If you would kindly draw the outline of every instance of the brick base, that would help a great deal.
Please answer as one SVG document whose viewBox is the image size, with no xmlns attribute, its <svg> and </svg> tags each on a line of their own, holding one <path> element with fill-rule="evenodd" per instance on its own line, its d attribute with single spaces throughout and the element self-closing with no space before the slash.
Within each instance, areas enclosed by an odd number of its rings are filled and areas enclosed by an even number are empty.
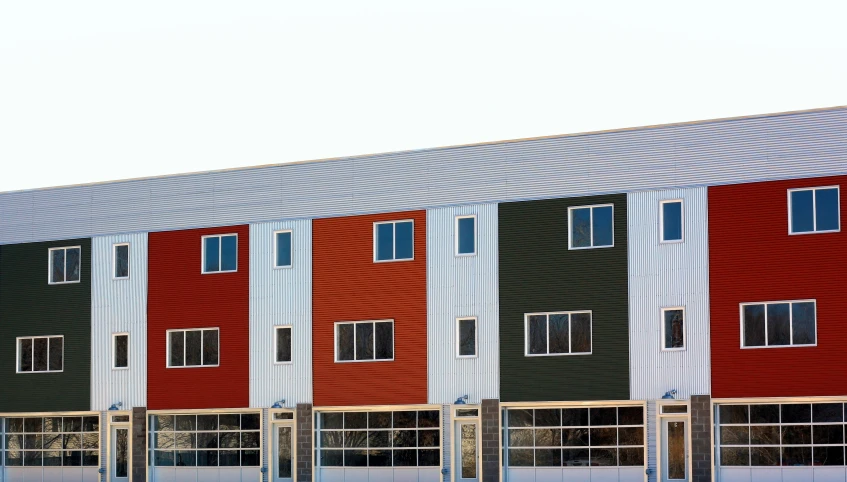
<svg viewBox="0 0 847 482">
<path fill-rule="evenodd" d="M 130 482 L 146 482 L 147 472 L 147 442 L 146 438 L 147 430 L 147 420 L 146 407 L 135 407 L 132 409 L 131 422 L 131 458 Z"/>
<path fill-rule="evenodd" d="M 296 408 L 295 420 L 296 444 L 297 449 L 296 456 L 296 482 L 312 482 L 313 458 L 312 444 L 313 430 L 313 412 L 311 404 L 298 404 Z"/>
<path fill-rule="evenodd" d="M 499 400 L 495 399 L 483 399 L 481 403 L 482 453 L 482 466 L 481 468 L 482 482 L 499 482 L 500 476 L 500 422 L 501 418 L 500 411 Z"/>
<path fill-rule="evenodd" d="M 712 466 L 711 451 L 712 443 L 711 439 L 712 429 L 711 406 L 711 400 L 709 395 L 692 395 L 691 402 L 692 475 L 691 482 L 711 482 L 712 478 Z"/>
</svg>

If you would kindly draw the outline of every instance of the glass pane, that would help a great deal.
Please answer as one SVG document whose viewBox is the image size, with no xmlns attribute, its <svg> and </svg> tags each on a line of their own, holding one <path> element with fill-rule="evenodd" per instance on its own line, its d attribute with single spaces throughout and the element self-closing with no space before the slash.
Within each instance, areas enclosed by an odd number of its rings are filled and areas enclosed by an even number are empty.
<svg viewBox="0 0 847 482">
<path fill-rule="evenodd" d="M 43 453 L 43 466 L 61 466 L 62 462 L 62 451 L 48 451 Z"/>
<path fill-rule="evenodd" d="M 320 465 L 324 467 L 343 466 L 343 450 L 320 450 Z"/>
<path fill-rule="evenodd" d="M 121 368 L 128 367 L 128 335 L 119 335 L 115 337 L 115 368 Z"/>
<path fill-rule="evenodd" d="M 509 409 L 507 413 L 508 417 L 508 427 L 533 427 L 533 411 L 529 409 Z"/>
<path fill-rule="evenodd" d="M 320 416 L 321 424 L 320 429 L 343 429 L 343 413 L 337 412 L 332 413 L 322 413 Z"/>
<path fill-rule="evenodd" d="M 390 260 L 394 259 L 394 224 L 392 223 L 376 224 L 377 238 L 377 260 Z"/>
<path fill-rule="evenodd" d="M 461 424 L 461 478 L 477 478 L 477 437 L 475 424 Z"/>
<path fill-rule="evenodd" d="M 761 426 L 754 426 L 750 427 L 750 444 L 757 445 L 778 445 L 780 440 L 780 433 L 779 426 L 773 425 L 765 425 Z M 739 442 L 742 444 L 746 444 L 746 442 Z"/>
<path fill-rule="evenodd" d="M 243 449 L 248 448 L 259 448 L 260 440 L 260 432 L 256 431 L 251 431 L 247 432 L 241 432 L 241 443 L 240 447 Z"/>
<path fill-rule="evenodd" d="M 750 423 L 757 424 L 778 424 L 780 420 L 779 409 L 779 405 L 775 404 L 769 404 L 765 405 L 750 405 Z"/>
<path fill-rule="evenodd" d="M 835 230 L 839 229 L 839 217 L 838 188 L 832 188 L 830 189 L 820 189 L 815 191 L 815 209 L 816 231 L 822 231 Z"/>
<path fill-rule="evenodd" d="M 185 366 L 198 366 L 202 364 L 202 334 L 200 330 L 191 330 L 185 332 Z"/>
<path fill-rule="evenodd" d="M 471 254 L 475 252 L 475 242 L 474 238 L 475 234 L 475 218 L 470 217 L 466 218 L 459 218 L 457 222 L 458 224 L 458 254 Z"/>
<path fill-rule="evenodd" d="M 368 453 L 369 461 L 369 465 L 373 467 L 378 467 L 383 466 L 390 467 L 392 463 L 392 454 L 391 450 L 369 450 Z"/>
<path fill-rule="evenodd" d="M 366 430 L 350 430 L 344 432 L 344 448 L 358 448 L 367 447 L 368 435 Z"/>
<path fill-rule="evenodd" d="M 569 316 L 566 314 L 551 314 L 549 317 L 549 326 L 548 330 L 549 342 L 549 353 L 569 353 Z"/>
<path fill-rule="evenodd" d="M 476 319 L 463 319 L 459 321 L 459 356 L 476 356 L 476 332 L 475 327 L 476 323 Z"/>
<path fill-rule="evenodd" d="M 686 457 L 685 436 L 685 423 L 681 421 L 675 421 L 671 422 L 667 422 L 667 459 L 668 479 L 675 480 L 685 479 L 686 475 L 685 464 Z"/>
<path fill-rule="evenodd" d="M 42 432 L 42 417 L 28 417 L 24 419 L 24 431 L 27 433 L 33 433 Z M 79 431 L 79 427 L 74 430 L 68 430 L 67 425 L 64 431 Z"/>
<path fill-rule="evenodd" d="M 220 271 L 220 237 L 208 237 L 204 239 L 204 271 L 209 272 L 215 272 Z"/>
<path fill-rule="evenodd" d="M 185 466 L 190 467 L 196 466 L 197 462 L 196 451 L 192 450 L 177 450 L 175 453 L 175 465 L 179 467 Z"/>
<path fill-rule="evenodd" d="M 114 276 L 117 278 L 129 277 L 129 245 L 119 245 L 115 247 L 115 271 Z"/>
<path fill-rule="evenodd" d="M 619 448 L 619 465 L 624 466 L 644 466 L 644 449 L 639 447 L 640 448 Z"/>
<path fill-rule="evenodd" d="M 170 342 L 169 340 L 170 362 L 170 366 L 176 367 L 177 366 L 184 366 L 184 332 L 176 331 L 169 333 Z"/>
<path fill-rule="evenodd" d="M 276 420 L 292 420 L 293 418 L 293 413 L 289 412 L 282 412 L 280 413 L 274 413 L 273 417 L 275 421 Z"/>
<path fill-rule="evenodd" d="M 220 414 L 219 417 L 220 430 L 239 430 L 240 426 L 240 419 L 239 414 Z"/>
<path fill-rule="evenodd" d="M 534 449 L 508 449 L 508 465 L 514 467 L 529 467 L 534 466 Z"/>
<path fill-rule="evenodd" d="M 282 426 L 277 428 L 277 473 L 279 478 L 292 478 L 292 438 L 291 427 L 286 426 Z"/>
<path fill-rule="evenodd" d="M 409 448 L 416 447 L 417 441 L 416 431 L 410 430 L 395 430 L 393 433 L 393 447 Z"/>
<path fill-rule="evenodd" d="M 155 434 L 154 447 L 160 449 L 171 449 L 175 447 L 175 434 L 170 432 L 163 432 Z"/>
<path fill-rule="evenodd" d="M 218 450 L 201 450 L 197 452 L 197 466 L 218 466 Z"/>
<path fill-rule="evenodd" d="M 5 452 L 5 466 L 23 466 L 23 452 L 18 450 L 13 450 Z"/>
<path fill-rule="evenodd" d="M 541 448 L 535 450 L 535 467 L 561 467 L 561 454 L 562 450 L 560 449 Z"/>
<path fill-rule="evenodd" d="M 343 361 L 354 360 L 354 330 L 355 328 L 353 324 L 339 324 L 337 327 L 337 334 L 338 338 L 337 343 L 337 359 Z"/>
<path fill-rule="evenodd" d="M 788 423 L 809 423 L 811 420 L 811 408 L 810 404 L 785 404 L 781 406 L 781 420 L 783 424 Z"/>
<path fill-rule="evenodd" d="M 811 425 L 788 425 L 782 427 L 782 445 L 806 445 L 811 444 Z"/>
<path fill-rule="evenodd" d="M 373 448 L 391 448 L 391 432 L 383 430 L 384 431 L 368 431 L 368 447 Z"/>
<path fill-rule="evenodd" d="M 203 365 L 217 365 L 219 361 L 219 330 L 204 330 L 202 334 L 203 338 Z"/>
<path fill-rule="evenodd" d="M 575 313 L 570 315 L 571 321 L 571 353 L 590 353 L 592 349 L 591 313 Z"/>
<path fill-rule="evenodd" d="M 395 467 L 410 466 L 417 466 L 417 450 L 412 450 L 407 449 L 403 450 L 393 450 L 393 464 Z"/>
<path fill-rule="evenodd" d="M 416 412 L 412 411 L 398 411 L 393 413 L 393 428 L 416 428 Z"/>
<path fill-rule="evenodd" d="M 617 449 L 594 449 L 592 448 L 590 452 L 590 462 L 592 466 L 613 466 L 617 465 Z"/>
<path fill-rule="evenodd" d="M 617 425 L 617 408 L 590 408 L 590 426 L 598 426 Z"/>
<path fill-rule="evenodd" d="M 828 422 L 843 422 L 843 404 L 839 403 L 819 403 L 812 405 L 813 418 L 813 422 L 817 423 Z"/>
<path fill-rule="evenodd" d="M 791 192 L 791 231 L 795 233 L 804 232 L 810 232 L 814 230 L 813 201 L 813 190 L 805 190 Z"/>
<path fill-rule="evenodd" d="M 535 418 L 535 427 L 557 427 L 561 426 L 561 409 L 536 409 L 534 414 Z"/>
<path fill-rule="evenodd" d="M 196 439 L 196 433 L 181 432 L 174 435 L 175 444 L 176 449 L 193 449 L 197 448 Z"/>
<path fill-rule="evenodd" d="M 43 439 L 42 434 L 26 434 L 24 437 L 24 449 L 42 449 L 43 447 L 42 443 Z M 79 448 L 79 442 L 78 444 L 79 436 L 74 434 L 73 436 L 77 442 L 76 446 L 71 446 L 68 448 Z M 65 435 L 66 439 L 69 435 Z"/>
<path fill-rule="evenodd" d="M 197 447 L 202 449 L 219 448 L 218 432 L 197 432 Z"/>
<path fill-rule="evenodd" d="M 343 448 L 343 431 L 320 431 L 320 448 Z"/>
<path fill-rule="evenodd" d="M 750 451 L 748 447 L 721 447 L 720 452 L 720 466 L 750 466 Z"/>
<path fill-rule="evenodd" d="M 663 229 L 662 238 L 663 241 L 677 241 L 682 239 L 682 203 L 677 201 L 678 202 L 666 202 L 662 204 L 662 225 Z"/>
<path fill-rule="evenodd" d="M 479 410 L 475 409 L 457 409 L 455 413 L 456 417 L 475 417 L 479 415 Z"/>
<path fill-rule="evenodd" d="M 631 407 L 618 407 L 618 421 L 619 425 L 639 425 L 643 424 L 644 418 L 644 412 L 643 407 L 635 406 Z M 666 409 L 671 407 L 662 407 Z M 687 408 L 684 405 L 683 408 Z"/>
<path fill-rule="evenodd" d="M 780 345 L 786 345 L 790 344 L 790 305 L 787 303 L 781 303 L 777 304 L 771 304 L 767 305 L 767 338 L 769 346 Z"/>
<path fill-rule="evenodd" d="M 562 414 L 563 426 L 588 426 L 588 408 L 575 408 L 573 409 L 562 409 Z"/>
<path fill-rule="evenodd" d="M 395 251 L 396 259 L 413 259 L 413 222 L 401 222 L 395 224 L 395 244 L 396 242 Z"/>
<path fill-rule="evenodd" d="M 99 429 L 99 416 L 89 416 L 83 417 L 82 424 L 82 432 L 97 432 Z"/>
<path fill-rule="evenodd" d="M 665 335 L 664 348 L 669 349 L 682 348 L 684 347 L 683 336 L 683 325 L 684 321 L 683 316 L 683 310 L 664 310 L 664 333 Z"/>
<path fill-rule="evenodd" d="M 418 412 L 418 428 L 435 428 L 439 427 L 440 423 L 440 412 L 437 410 L 424 410 Z"/>
<path fill-rule="evenodd" d="M 816 425 L 812 427 L 813 441 L 814 444 L 844 444 L 844 439 L 843 426 L 839 424 L 840 425 Z"/>
<path fill-rule="evenodd" d="M 291 328 L 286 327 L 284 328 L 276 328 L 276 357 L 275 361 L 279 363 L 290 362 L 291 360 Z"/>
<path fill-rule="evenodd" d="M 801 303 L 794 303 L 791 305 L 792 311 L 792 344 L 798 345 L 809 344 L 815 344 L 816 340 L 815 325 L 815 302 L 803 302 Z"/>
<path fill-rule="evenodd" d="M 154 464 L 157 466 L 174 466 L 174 451 L 155 450 L 154 453 Z"/>
<path fill-rule="evenodd" d="M 344 466 L 351 467 L 362 467 L 367 466 L 367 450 L 345 450 L 344 453 Z"/>
<path fill-rule="evenodd" d="M 115 477 L 128 477 L 128 429 L 115 429 Z"/>
<path fill-rule="evenodd" d="M 198 430 L 218 430 L 218 415 L 197 415 L 197 422 Z"/>
<path fill-rule="evenodd" d="M 363 429 L 367 427 L 367 412 L 346 412 L 343 414 L 344 422 L 344 429 Z"/>
<path fill-rule="evenodd" d="M 745 445 L 749 444 L 749 426 L 720 426 L 720 441 L 722 445 Z"/>
<path fill-rule="evenodd" d="M 221 239 L 221 271 L 235 271 L 237 268 L 237 236 L 233 235 L 228 236 L 223 236 Z"/>
<path fill-rule="evenodd" d="M 20 342 L 20 372 L 27 372 L 32 371 L 33 367 L 32 343 L 32 339 L 21 339 Z"/>
<path fill-rule="evenodd" d="M 63 337 L 51 337 L 49 340 L 49 370 L 54 371 L 59 371 L 63 370 Z"/>
<path fill-rule="evenodd" d="M 719 407 L 720 421 L 721 424 L 744 424 L 749 423 L 748 405 L 722 405 Z"/>
<path fill-rule="evenodd" d="M 33 371 L 48 371 L 48 338 L 36 338 L 32 341 L 34 346 L 33 353 L 34 356 L 33 361 Z"/>
<path fill-rule="evenodd" d="M 543 428 L 541 429 L 535 429 L 535 447 L 556 447 L 561 446 L 562 429 Z"/>
<path fill-rule="evenodd" d="M 170 415 L 159 415 L 153 417 L 155 431 L 174 431 L 174 416 Z"/>
<path fill-rule="evenodd" d="M 578 248 L 591 246 L 591 208 L 571 209 L 571 247 Z"/>
<path fill-rule="evenodd" d="M 218 455 L 218 460 L 219 466 L 240 466 L 240 455 L 238 450 L 221 450 Z"/>
<path fill-rule="evenodd" d="M 516 447 L 530 447 L 534 445 L 534 431 L 531 429 L 512 429 L 508 431 L 509 437 L 509 446 Z"/>
<path fill-rule="evenodd" d="M 241 467 L 256 467 L 260 465 L 260 450 L 242 450 L 241 453 Z"/>
<path fill-rule="evenodd" d="M 606 427 L 602 428 L 590 428 L 590 442 L 592 446 L 613 446 L 617 445 L 617 429 L 613 427 Z"/>
<path fill-rule="evenodd" d="M 606 206 L 593 208 L 593 217 L 592 221 L 593 227 L 593 246 L 609 246 L 613 245 L 613 210 L 612 206 Z"/>
<path fill-rule="evenodd" d="M 437 430 L 419 430 L 418 433 L 418 447 L 440 447 L 440 432 Z"/>
<path fill-rule="evenodd" d="M 759 304 L 757 305 L 746 305 L 743 307 L 744 325 L 744 346 L 750 347 L 757 346 L 765 346 L 765 336 L 764 305 Z"/>
<path fill-rule="evenodd" d="M 640 427 L 622 427 L 618 429 L 618 445 L 644 445 L 644 430 Z"/>
<path fill-rule="evenodd" d="M 529 352 L 531 354 L 547 354 L 547 315 L 531 315 L 528 322 Z"/>
<path fill-rule="evenodd" d="M 440 450 L 434 449 L 424 449 L 418 451 L 418 466 L 436 466 L 440 465 L 440 458 L 439 454 Z"/>
<path fill-rule="evenodd" d="M 276 255 L 275 266 L 279 267 L 290 266 L 292 265 L 291 257 L 291 232 L 282 232 L 280 233 L 276 233 Z"/>
<path fill-rule="evenodd" d="M 57 249 L 51 251 L 51 282 L 57 283 L 65 281 L 65 249 Z"/>
<path fill-rule="evenodd" d="M 579 466 L 584 467 L 590 465 L 589 454 L 589 449 L 563 449 L 563 466 Z"/>
<path fill-rule="evenodd" d="M 220 432 L 219 435 L 219 444 L 221 448 L 240 448 L 240 439 L 239 432 Z"/>
<path fill-rule="evenodd" d="M 196 424 L 197 420 L 195 415 L 178 415 L 175 417 L 176 429 L 178 431 L 196 431 Z"/>
<path fill-rule="evenodd" d="M 825 446 L 823 447 L 813 447 L 813 464 L 817 466 L 840 466 L 844 465 L 844 446 Z"/>
<path fill-rule="evenodd" d="M 24 466 L 42 466 L 42 451 L 24 451 Z M 67 465 L 79 465 L 79 463 L 74 464 L 64 464 Z M 80 452 L 74 452 L 78 454 Z"/>
<path fill-rule="evenodd" d="M 562 429 L 562 442 L 563 446 L 570 446 L 575 447 L 584 446 L 588 446 L 589 442 L 589 434 L 587 428 L 575 428 L 571 429 Z"/>
<path fill-rule="evenodd" d="M 782 447 L 782 466 L 812 466 L 812 447 Z"/>
<path fill-rule="evenodd" d="M 71 248 L 66 251 L 66 281 L 79 281 L 80 277 L 80 262 L 81 264 L 80 255 L 80 248 Z"/>
<path fill-rule="evenodd" d="M 378 323 L 375 323 L 376 337 L 376 359 L 392 359 L 394 355 L 393 346 L 393 322 L 382 322 Z"/>
<path fill-rule="evenodd" d="M 357 323 L 355 326 L 356 352 L 356 360 L 370 360 L 374 359 L 374 328 L 373 323 Z"/>
</svg>

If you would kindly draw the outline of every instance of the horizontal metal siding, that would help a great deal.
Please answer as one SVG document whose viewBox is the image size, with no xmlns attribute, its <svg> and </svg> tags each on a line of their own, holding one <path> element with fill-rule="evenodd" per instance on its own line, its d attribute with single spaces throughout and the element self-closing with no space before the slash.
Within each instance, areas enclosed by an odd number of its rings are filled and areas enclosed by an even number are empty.
<svg viewBox="0 0 847 482">
<path fill-rule="evenodd" d="M 497 260 L 498 255 L 497 204 L 486 204 L 437 209 L 427 211 L 427 293 L 428 403 L 450 404 L 462 395 L 469 395 L 468 403 L 479 403 L 483 399 L 498 399 L 499 366 L 498 329 L 499 318 Z M 477 252 L 475 256 L 455 256 L 455 218 L 460 215 L 476 215 Z M 456 321 L 458 317 L 477 317 L 477 358 L 457 358 Z"/>
<path fill-rule="evenodd" d="M 92 363 L 91 410 L 107 410 L 114 402 L 121 402 L 123 410 L 146 406 L 147 366 L 147 270 L 148 264 L 147 233 L 99 237 L 92 239 Z M 129 333 L 129 368 L 125 370 L 113 370 L 112 337 L 113 333 Z M 115 243 L 129 243 L 129 259 L 130 279 L 114 279 L 113 252 Z"/>
<path fill-rule="evenodd" d="M 847 108 L 816 111 L 520 141 L 391 153 L 310 163 L 282 165 L 0 194 L 0 244 L 125 232 L 166 230 L 298 218 L 310 218 L 441 207 L 451 205 L 602 194 L 672 187 L 687 187 L 847 173 Z"/>
<path fill-rule="evenodd" d="M 312 402 L 312 322 L 312 277 L 311 220 L 295 220 L 250 225 L 251 258 L 250 281 L 250 407 L 268 407 L 278 400 L 285 399 L 286 406 Z M 274 269 L 274 234 L 278 230 L 292 230 L 292 268 Z M 274 326 L 292 326 L 292 364 L 275 364 L 274 343 Z"/>
<path fill-rule="evenodd" d="M 628 194 L 629 252 L 628 256 L 629 268 L 630 352 L 631 399 L 636 400 L 658 400 L 668 390 L 677 389 L 677 398 L 688 399 L 691 395 L 710 394 L 710 366 L 708 224 L 707 188 L 701 188 L 651 191 Z M 683 199 L 684 243 L 660 244 L 660 201 L 670 199 Z M 686 349 L 682 351 L 662 351 L 662 307 L 685 306 L 684 328 Z"/>
</svg>

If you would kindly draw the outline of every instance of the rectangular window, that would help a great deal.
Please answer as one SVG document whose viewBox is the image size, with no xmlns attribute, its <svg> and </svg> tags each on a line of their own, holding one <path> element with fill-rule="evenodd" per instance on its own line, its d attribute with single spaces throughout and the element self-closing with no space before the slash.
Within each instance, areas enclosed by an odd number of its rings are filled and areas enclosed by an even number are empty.
<svg viewBox="0 0 847 482">
<path fill-rule="evenodd" d="M 81 467 L 99 467 L 100 437 L 99 430 L 100 419 L 98 415 L 79 416 L 15 417 L 0 419 L 0 426 L 5 425 L 5 457 L 0 457 L 5 459 L 5 467 Z"/>
<path fill-rule="evenodd" d="M 124 369 L 128 368 L 129 348 L 129 334 L 125 333 L 118 333 L 113 335 L 113 369 Z"/>
<path fill-rule="evenodd" d="M 364 321 L 362 322 L 341 322 L 335 324 L 336 350 L 336 362 L 355 361 L 394 360 L 393 321 Z"/>
<path fill-rule="evenodd" d="M 759 303 L 741 303 L 742 348 L 756 347 L 803 346 L 816 345 L 816 300 L 811 300 Z"/>
<path fill-rule="evenodd" d="M 221 235 L 205 236 L 202 238 L 203 254 L 203 273 L 233 272 L 237 271 L 237 234 Z"/>
<path fill-rule="evenodd" d="M 274 251 L 275 255 L 274 262 L 274 267 L 277 268 L 292 267 L 292 231 L 288 230 L 274 232 Z"/>
<path fill-rule="evenodd" d="M 260 466 L 261 417 L 259 413 L 229 413 L 178 414 L 159 414 L 150 416 L 150 455 L 151 465 L 174 467 L 256 467 Z"/>
<path fill-rule="evenodd" d="M 830 187 L 823 187 L 789 190 L 789 234 L 796 234 L 830 232 L 836 232 L 840 230 L 840 213 L 839 186 Z"/>
<path fill-rule="evenodd" d="M 573 407 L 530 409 L 507 408 L 504 431 L 505 467 L 562 467 L 645 466 L 645 441 L 644 406 Z"/>
<path fill-rule="evenodd" d="M 129 243 L 121 243 L 113 246 L 114 251 L 113 256 L 113 261 L 114 271 L 113 275 L 115 279 L 124 279 L 129 278 Z"/>
<path fill-rule="evenodd" d="M 469 215 L 467 216 L 457 216 L 455 230 L 456 234 L 456 256 L 467 256 L 476 254 L 476 215 Z"/>
<path fill-rule="evenodd" d="M 580 249 L 604 247 L 610 247 L 614 245 L 613 224 L 613 204 L 573 207 L 568 209 L 569 215 L 569 249 Z"/>
<path fill-rule="evenodd" d="M 18 373 L 59 372 L 63 371 L 63 336 L 47 336 L 43 337 L 23 337 L 17 339 L 18 347 Z"/>
<path fill-rule="evenodd" d="M 660 221 L 661 243 L 668 243 L 683 242 L 683 200 L 668 200 L 660 202 Z"/>
<path fill-rule="evenodd" d="M 592 311 L 576 311 L 574 312 L 535 313 L 525 315 L 525 356 L 565 355 L 572 354 L 590 354 L 592 350 Z"/>
<path fill-rule="evenodd" d="M 389 261 L 412 260 L 414 256 L 413 253 L 413 233 L 414 229 L 412 220 L 406 220 L 402 221 L 395 221 L 374 223 L 374 251 L 375 261 Z"/>
<path fill-rule="evenodd" d="M 440 410 L 404 410 L 403 411 L 355 412 L 323 412 L 318 414 L 315 433 L 316 465 L 322 467 L 436 467 L 441 464 Z"/>
<path fill-rule="evenodd" d="M 291 337 L 292 329 L 290 326 L 279 326 L 274 328 L 275 332 L 275 363 L 290 363 L 292 360 L 292 341 Z"/>
<path fill-rule="evenodd" d="M 474 318 L 461 318 L 457 320 L 457 357 L 477 357 L 477 320 Z"/>
<path fill-rule="evenodd" d="M 48 252 L 49 270 L 49 284 L 76 283 L 80 281 L 81 263 L 81 247 L 78 246 L 74 247 L 51 248 Z"/>
<path fill-rule="evenodd" d="M 219 328 L 205 328 L 207 329 L 168 330 L 168 368 L 185 367 L 217 366 L 219 362 Z"/>
<path fill-rule="evenodd" d="M 677 307 L 673 308 L 662 308 L 662 326 L 663 350 L 680 350 L 685 349 L 685 311 L 683 307 Z"/>
</svg>

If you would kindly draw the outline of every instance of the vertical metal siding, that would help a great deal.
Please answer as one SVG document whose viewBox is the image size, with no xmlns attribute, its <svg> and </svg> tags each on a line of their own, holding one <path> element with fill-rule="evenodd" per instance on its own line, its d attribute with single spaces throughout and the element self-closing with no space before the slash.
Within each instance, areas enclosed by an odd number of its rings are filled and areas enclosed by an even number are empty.
<svg viewBox="0 0 847 482">
<path fill-rule="evenodd" d="M 686 399 L 693 395 L 710 393 L 710 353 L 707 189 L 700 188 L 639 192 L 628 194 L 629 256 L 630 364 L 631 400 L 655 400 L 671 389 L 677 389 L 677 398 Z M 683 199 L 684 225 L 684 243 L 659 244 L 659 201 L 669 199 Z M 685 306 L 685 351 L 662 351 L 661 328 L 661 308 Z"/>
<path fill-rule="evenodd" d="M 250 403 L 250 407 L 269 407 L 278 400 L 285 399 L 286 406 L 312 402 L 312 237 L 310 220 L 295 220 L 250 225 Z M 274 364 L 274 326 L 292 326 L 292 364 Z M 279 230 L 292 230 L 292 267 L 274 269 L 274 239 L 273 232 Z"/>
<path fill-rule="evenodd" d="M 123 410 L 146 406 L 147 367 L 146 363 L 147 341 L 147 269 L 148 253 L 146 232 L 93 238 L 92 243 L 92 363 L 91 410 L 107 410 L 114 402 L 121 402 Z M 112 370 L 112 333 L 129 332 L 129 368 L 125 370 Z M 113 246 L 117 243 L 130 243 L 130 279 L 113 280 Z"/>
<path fill-rule="evenodd" d="M 647 482 L 657 482 L 657 453 L 659 449 L 656 444 L 657 442 L 657 431 L 659 428 L 659 424 L 657 416 L 657 405 L 656 401 L 647 401 L 647 407 L 646 432 L 647 454 L 646 466 L 647 478 Z"/>
<path fill-rule="evenodd" d="M 451 405 L 444 405 L 441 410 L 442 424 L 442 460 L 443 482 L 452 482 L 451 465 L 451 456 L 453 431 L 453 427 L 451 415 L 452 407 Z"/>
<path fill-rule="evenodd" d="M 468 403 L 480 403 L 482 399 L 499 399 L 499 356 L 498 247 L 498 209 L 496 204 L 484 204 L 427 210 L 427 289 L 428 403 L 450 404 L 462 395 L 469 395 Z M 459 257 L 455 255 L 455 216 L 476 214 L 477 255 Z M 477 358 L 457 358 L 456 321 L 458 317 L 477 317 Z"/>
</svg>

